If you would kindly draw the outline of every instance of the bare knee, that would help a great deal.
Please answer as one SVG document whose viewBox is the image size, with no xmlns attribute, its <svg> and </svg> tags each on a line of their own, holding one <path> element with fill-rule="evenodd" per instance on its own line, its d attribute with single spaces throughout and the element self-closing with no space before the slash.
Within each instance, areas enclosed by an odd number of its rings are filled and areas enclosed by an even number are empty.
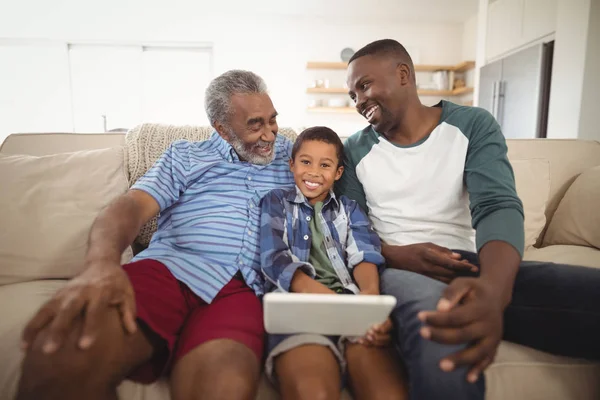
<svg viewBox="0 0 600 400">
<path fill-rule="evenodd" d="M 121 361 L 139 346 L 131 345 L 128 351 L 123 351 L 125 341 L 119 315 L 116 310 L 111 309 L 103 318 L 97 341 L 90 348 L 83 350 L 79 348 L 78 342 L 83 323 L 81 319 L 76 321 L 68 336 L 60 348 L 49 355 L 42 350 L 48 336 L 48 328 L 39 333 L 29 349 L 23 361 L 22 370 L 17 399 L 21 400 L 30 399 L 61 398 L 65 399 L 78 398 L 83 394 L 92 393 L 101 393 L 103 398 L 108 398 L 128 371 L 127 367 Z M 144 336 L 139 332 L 140 337 Z M 149 352 L 148 357 L 153 353 Z"/>
<path fill-rule="evenodd" d="M 281 389 L 284 399 L 309 400 L 326 400 L 339 398 L 341 394 L 341 387 L 334 382 L 328 381 L 322 377 L 311 375 L 298 374 L 294 379 L 285 383 L 282 381 Z"/>
<path fill-rule="evenodd" d="M 216 400 L 234 400 L 241 399 L 255 400 L 260 374 L 260 364 L 253 352 L 244 345 L 230 340 L 223 339 L 205 343 L 190 352 L 177 362 L 171 376 L 171 391 L 173 399 L 194 399 L 198 398 Z"/>
</svg>

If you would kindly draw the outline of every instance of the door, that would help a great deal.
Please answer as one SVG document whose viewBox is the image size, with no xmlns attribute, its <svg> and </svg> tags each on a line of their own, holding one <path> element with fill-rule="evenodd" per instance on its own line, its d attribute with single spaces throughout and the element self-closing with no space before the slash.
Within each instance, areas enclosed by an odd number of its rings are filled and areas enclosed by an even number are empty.
<svg viewBox="0 0 600 400">
<path fill-rule="evenodd" d="M 502 78 L 500 88 L 500 99 L 497 118 L 501 124 L 505 138 L 532 138 L 539 137 L 539 121 L 542 86 L 543 45 L 536 45 L 508 57 L 502 60 Z"/>
<path fill-rule="evenodd" d="M 479 95 L 479 106 L 485 109 L 495 116 L 496 111 L 497 89 L 498 83 L 500 82 L 502 74 L 502 61 L 497 61 L 486 65 L 481 68 L 480 72 Z"/>
</svg>

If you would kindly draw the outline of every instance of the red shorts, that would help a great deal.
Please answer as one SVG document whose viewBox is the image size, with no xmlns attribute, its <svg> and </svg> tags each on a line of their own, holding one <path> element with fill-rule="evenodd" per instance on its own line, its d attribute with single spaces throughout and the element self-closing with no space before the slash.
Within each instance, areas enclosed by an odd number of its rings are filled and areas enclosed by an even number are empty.
<svg viewBox="0 0 600 400">
<path fill-rule="evenodd" d="M 174 364 L 186 354 L 205 342 L 216 339 L 230 339 L 242 343 L 254 352 L 259 361 L 262 360 L 265 335 L 263 324 L 262 305 L 252 289 L 242 280 L 234 277 L 228 284 L 224 286 L 209 305 L 195 294 L 184 284 L 177 280 L 163 264 L 154 260 L 142 260 L 122 266 L 132 283 L 135 294 L 137 310 L 137 319 L 142 321 L 148 328 L 164 340 L 167 352 L 157 351 L 158 356 L 137 369 L 128 379 L 143 383 L 150 383 L 167 373 Z"/>
</svg>

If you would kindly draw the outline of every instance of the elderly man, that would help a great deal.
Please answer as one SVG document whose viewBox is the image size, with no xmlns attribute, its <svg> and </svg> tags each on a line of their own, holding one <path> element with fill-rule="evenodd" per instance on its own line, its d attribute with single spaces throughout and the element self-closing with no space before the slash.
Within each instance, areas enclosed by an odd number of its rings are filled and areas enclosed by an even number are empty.
<svg viewBox="0 0 600 400">
<path fill-rule="evenodd" d="M 107 207 L 98 217 L 91 230 L 85 271 L 45 304 L 25 328 L 22 344 L 27 351 L 17 399 L 116 399 L 116 386 L 126 378 L 147 384 L 170 372 L 172 399 L 254 399 L 260 372 L 264 336 L 261 305 L 257 295 L 262 294 L 263 283 L 260 271 L 258 206 L 261 196 L 273 188 L 294 186 L 288 163 L 292 143 L 278 134 L 277 115 L 262 79 L 251 72 L 235 70 L 227 72 L 212 81 L 206 92 L 206 112 L 216 132 L 205 142 L 176 141 L 130 190 Z M 158 228 L 148 248 L 122 268 L 119 262 L 121 253 L 131 244 L 142 226 L 156 214 L 160 215 Z"/>
</svg>

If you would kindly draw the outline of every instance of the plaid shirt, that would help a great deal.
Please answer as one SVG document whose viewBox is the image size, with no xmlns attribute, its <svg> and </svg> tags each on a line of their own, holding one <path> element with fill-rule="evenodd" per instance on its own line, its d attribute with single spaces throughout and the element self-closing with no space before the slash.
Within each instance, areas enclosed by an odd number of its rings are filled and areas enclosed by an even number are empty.
<svg viewBox="0 0 600 400">
<path fill-rule="evenodd" d="M 276 189 L 269 192 L 261 201 L 261 222 L 260 235 L 261 267 L 266 279 L 265 292 L 274 291 L 289 291 L 294 272 L 299 268 L 311 277 L 315 278 L 315 269 L 309 262 L 311 243 L 310 219 L 315 218 L 314 210 L 297 187 L 293 189 Z M 359 290 L 352 278 L 352 268 L 362 262 L 369 262 L 381 267 L 384 263 L 384 259 L 380 252 L 380 240 L 371 228 L 369 221 L 356 202 L 344 196 L 336 198 L 332 190 L 324 203 L 322 211 L 316 217 L 324 235 L 324 243 L 328 257 L 343 286 L 357 294 Z"/>
</svg>

